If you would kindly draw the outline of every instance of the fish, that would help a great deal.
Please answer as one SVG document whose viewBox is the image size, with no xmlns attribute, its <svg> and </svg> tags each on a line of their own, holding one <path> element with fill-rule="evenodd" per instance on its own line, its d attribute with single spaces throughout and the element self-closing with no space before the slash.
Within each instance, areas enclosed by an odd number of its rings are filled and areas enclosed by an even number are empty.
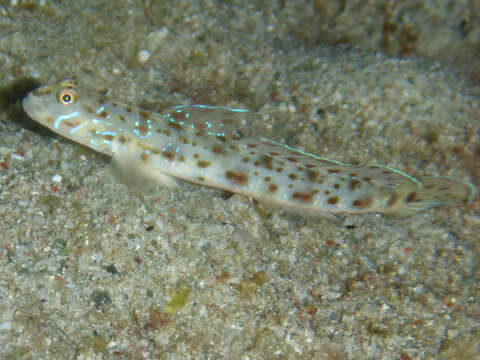
<svg viewBox="0 0 480 360">
<path fill-rule="evenodd" d="M 457 205 L 471 201 L 475 195 L 475 186 L 461 180 L 445 176 L 428 176 L 417 179 L 399 170 L 377 164 L 351 165 L 321 157 L 263 137 L 242 136 L 241 128 L 248 128 L 250 112 L 246 109 L 207 105 L 179 105 L 156 112 L 110 100 L 106 96 L 78 86 L 73 79 L 65 79 L 60 82 L 41 86 L 28 94 L 22 101 L 23 107 L 29 117 L 67 139 L 113 158 L 114 166 L 123 177 L 152 181 L 170 187 L 178 186 L 180 180 L 237 193 L 274 207 L 298 214 L 335 220 L 338 214 L 354 214 L 377 213 L 392 217 L 407 217 L 433 207 Z"/>
</svg>

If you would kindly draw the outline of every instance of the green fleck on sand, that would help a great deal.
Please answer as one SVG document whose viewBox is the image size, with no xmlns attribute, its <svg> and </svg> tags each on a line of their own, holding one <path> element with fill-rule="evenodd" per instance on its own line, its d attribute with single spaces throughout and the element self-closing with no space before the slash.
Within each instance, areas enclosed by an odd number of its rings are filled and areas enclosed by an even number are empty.
<svg viewBox="0 0 480 360">
<path fill-rule="evenodd" d="M 182 284 L 177 290 L 172 293 L 170 300 L 166 303 L 165 308 L 166 312 L 173 315 L 178 313 L 180 310 L 186 303 L 191 290 L 187 284 Z"/>
</svg>

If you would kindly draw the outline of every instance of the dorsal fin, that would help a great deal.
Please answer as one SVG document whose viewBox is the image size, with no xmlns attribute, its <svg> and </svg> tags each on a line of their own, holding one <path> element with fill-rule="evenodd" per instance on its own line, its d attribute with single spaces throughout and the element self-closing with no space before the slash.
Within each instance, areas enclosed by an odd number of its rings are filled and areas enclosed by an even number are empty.
<svg viewBox="0 0 480 360">
<path fill-rule="evenodd" d="M 183 126 L 187 125 L 196 130 L 203 131 L 215 136 L 229 136 L 238 137 L 238 132 L 247 127 L 247 115 L 252 113 L 245 109 L 233 108 L 221 106 L 197 105 L 189 105 L 187 106 L 176 106 L 168 108 L 162 111 L 161 116 L 168 121 Z"/>
</svg>

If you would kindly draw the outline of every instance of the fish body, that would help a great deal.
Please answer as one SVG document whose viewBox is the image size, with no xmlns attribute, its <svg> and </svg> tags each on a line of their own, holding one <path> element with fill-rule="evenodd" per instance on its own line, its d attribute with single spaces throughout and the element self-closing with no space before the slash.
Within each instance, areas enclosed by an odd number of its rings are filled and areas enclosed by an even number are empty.
<svg viewBox="0 0 480 360">
<path fill-rule="evenodd" d="M 31 118 L 66 138 L 112 157 L 120 173 L 137 177 L 152 179 L 162 184 L 171 186 L 176 184 L 176 178 L 202 185 L 213 187 L 244 195 L 294 212 L 329 217 L 338 213 L 364 213 L 375 212 L 395 216 L 408 216 L 434 206 L 455 204 L 470 200 L 474 195 L 474 186 L 449 177 L 429 177 L 418 180 L 398 170 L 378 165 L 353 166 L 322 158 L 270 140 L 261 138 L 240 138 L 236 129 L 245 125 L 247 110 L 216 106 L 198 105 L 172 107 L 158 113 L 108 100 L 106 97 L 86 91 L 78 87 L 73 80 L 67 79 L 55 84 L 43 86 L 30 93 L 23 101 L 23 107 Z"/>
</svg>

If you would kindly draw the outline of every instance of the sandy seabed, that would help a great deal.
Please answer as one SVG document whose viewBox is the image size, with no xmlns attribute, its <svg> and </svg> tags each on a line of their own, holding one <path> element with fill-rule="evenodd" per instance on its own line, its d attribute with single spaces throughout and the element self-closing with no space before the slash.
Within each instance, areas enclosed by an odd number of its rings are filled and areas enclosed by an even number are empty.
<svg viewBox="0 0 480 360">
<path fill-rule="evenodd" d="M 19 105 L 5 101 L 14 85 L 33 78 L 43 83 L 74 75 L 80 85 L 104 92 L 118 101 L 158 109 L 173 105 L 198 103 L 248 107 L 258 113 L 251 132 L 319 155 L 349 163 L 381 163 L 414 175 L 447 175 L 480 184 L 480 90 L 466 78 L 432 61 L 392 56 L 344 45 L 326 46 L 306 32 L 301 2 L 262 3 L 258 2 L 122 1 L 4 1 L 0 3 L 0 102 L 5 110 L 0 113 L 0 358 L 11 359 L 79 358 L 89 359 L 475 359 L 479 351 L 480 314 L 479 213 L 478 198 L 465 207 L 431 210 L 404 221 L 374 215 L 345 217 L 345 223 L 356 225 L 353 231 L 324 220 L 308 220 L 254 206 L 241 196 L 226 197 L 220 191 L 187 184 L 177 189 L 161 188 L 130 189 L 112 176 L 108 158 L 26 123 Z M 318 0 L 315 10 L 331 11 Z"/>
</svg>

